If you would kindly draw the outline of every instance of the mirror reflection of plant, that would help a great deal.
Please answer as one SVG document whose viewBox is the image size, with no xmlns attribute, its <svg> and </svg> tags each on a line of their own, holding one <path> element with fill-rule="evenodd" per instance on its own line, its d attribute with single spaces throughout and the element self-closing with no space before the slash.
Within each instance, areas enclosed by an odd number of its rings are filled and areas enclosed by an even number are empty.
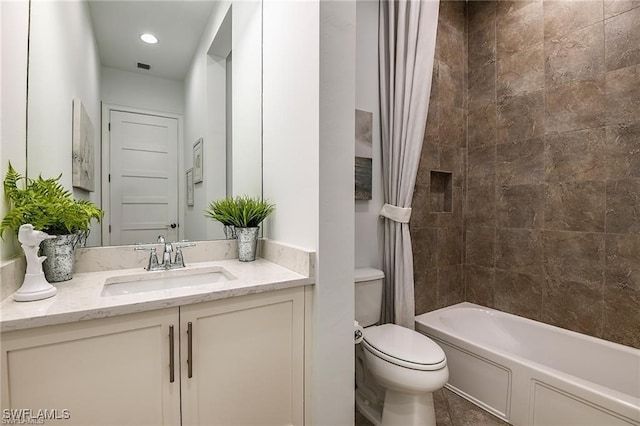
<svg viewBox="0 0 640 426">
<path fill-rule="evenodd" d="M 210 202 L 208 209 L 205 212 L 205 216 L 220 222 L 224 225 L 229 225 L 241 228 L 257 227 L 275 210 L 275 206 L 267 201 L 256 197 L 240 196 L 236 197 L 229 197 L 219 200 Z"/>
<path fill-rule="evenodd" d="M 17 233 L 20 226 L 29 223 L 33 225 L 34 229 L 43 231 L 51 235 L 59 235 L 81 233 L 87 235 L 92 220 L 95 219 L 99 222 L 105 213 L 88 200 L 74 200 L 71 192 L 63 187 L 59 182 L 61 175 L 56 178 L 43 179 L 40 175 L 36 180 L 21 176 L 10 164 L 4 180 L 4 191 L 11 208 L 0 224 L 0 235 L 4 236 L 4 230 L 11 229 Z M 24 189 L 19 188 L 18 184 L 22 179 L 25 183 Z"/>
</svg>

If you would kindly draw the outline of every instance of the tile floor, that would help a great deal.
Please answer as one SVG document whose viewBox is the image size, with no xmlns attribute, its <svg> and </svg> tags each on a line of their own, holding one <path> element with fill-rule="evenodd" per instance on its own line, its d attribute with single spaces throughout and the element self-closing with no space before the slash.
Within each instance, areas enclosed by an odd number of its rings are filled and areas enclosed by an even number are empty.
<svg viewBox="0 0 640 426">
<path fill-rule="evenodd" d="M 452 392 L 446 389 L 442 389 L 434 393 L 434 399 L 436 414 L 437 426 L 502 426 L 508 424 L 485 411 Z M 373 426 L 370 422 L 356 410 L 355 422 L 355 426 Z"/>
</svg>

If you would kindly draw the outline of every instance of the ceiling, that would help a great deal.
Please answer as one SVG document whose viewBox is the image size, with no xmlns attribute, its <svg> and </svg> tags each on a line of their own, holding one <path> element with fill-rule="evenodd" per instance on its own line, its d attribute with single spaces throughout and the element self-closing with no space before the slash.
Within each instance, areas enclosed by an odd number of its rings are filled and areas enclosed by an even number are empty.
<svg viewBox="0 0 640 426">
<path fill-rule="evenodd" d="M 89 8 L 102 65 L 119 69 L 176 80 L 183 80 L 190 66 L 194 52 L 201 38 L 214 5 L 214 0 L 128 1 L 124 0 L 88 0 Z M 139 35 L 148 32 L 154 34 L 160 41 L 154 45 L 146 44 L 140 40 Z M 138 61 L 152 66 L 149 71 L 137 68 Z"/>
</svg>

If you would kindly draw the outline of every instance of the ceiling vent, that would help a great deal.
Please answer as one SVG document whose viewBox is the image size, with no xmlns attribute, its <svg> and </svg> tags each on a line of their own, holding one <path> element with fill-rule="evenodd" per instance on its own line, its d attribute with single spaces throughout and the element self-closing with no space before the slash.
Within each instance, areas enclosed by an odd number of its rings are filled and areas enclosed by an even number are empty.
<svg viewBox="0 0 640 426">
<path fill-rule="evenodd" d="M 146 70 L 150 70 L 151 69 L 151 65 L 139 62 L 138 61 L 137 66 L 138 68 Z"/>
</svg>

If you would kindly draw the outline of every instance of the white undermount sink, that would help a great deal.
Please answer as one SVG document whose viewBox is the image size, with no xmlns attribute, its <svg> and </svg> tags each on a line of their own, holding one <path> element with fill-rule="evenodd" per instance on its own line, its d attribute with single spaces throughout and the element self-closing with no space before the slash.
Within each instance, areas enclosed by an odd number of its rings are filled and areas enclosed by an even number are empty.
<svg viewBox="0 0 640 426">
<path fill-rule="evenodd" d="M 138 274 L 131 274 L 108 277 L 105 281 L 101 295 L 105 297 L 141 293 L 152 291 L 180 288 L 185 288 L 228 281 L 236 278 L 223 268 L 218 266 L 193 268 L 142 272 Z"/>
</svg>

